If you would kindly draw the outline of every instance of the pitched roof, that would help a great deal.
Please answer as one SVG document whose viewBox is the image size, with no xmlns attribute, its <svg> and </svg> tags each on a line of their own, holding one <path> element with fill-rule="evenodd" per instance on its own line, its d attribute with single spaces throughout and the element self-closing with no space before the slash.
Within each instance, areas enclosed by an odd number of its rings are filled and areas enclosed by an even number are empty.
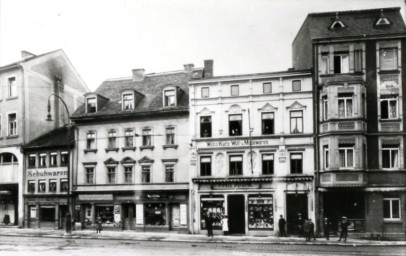
<svg viewBox="0 0 406 256">
<path fill-rule="evenodd" d="M 24 58 L 18 61 L 11 63 L 5 65 L 0 67 L 0 70 L 6 69 L 12 67 L 13 67 L 21 63 L 30 61 L 34 59 L 40 58 L 40 57 L 54 53 L 60 51 L 62 51 L 62 49 L 59 49 L 49 52 L 37 55 L 34 55 L 30 57 Z"/>
<path fill-rule="evenodd" d="M 400 8 L 395 8 L 372 9 L 364 10 L 346 11 L 317 13 L 309 13 L 300 30 L 304 31 L 308 30 L 310 40 L 342 38 L 351 38 L 356 37 L 361 38 L 386 35 L 391 34 L 391 35 L 398 34 L 406 37 L 406 27 L 400 12 Z M 393 24 L 387 25 L 376 26 L 376 23 L 382 14 Z M 342 28 L 331 28 L 331 25 L 338 19 L 346 26 Z"/>
<path fill-rule="evenodd" d="M 25 150 L 45 148 L 50 148 L 59 147 L 63 148 L 68 146 L 67 138 L 68 128 L 66 127 L 61 127 L 53 130 L 45 134 L 44 134 L 28 143 L 24 147 Z M 73 128 L 70 128 L 70 145 L 72 146 L 74 142 L 74 133 Z"/>
</svg>

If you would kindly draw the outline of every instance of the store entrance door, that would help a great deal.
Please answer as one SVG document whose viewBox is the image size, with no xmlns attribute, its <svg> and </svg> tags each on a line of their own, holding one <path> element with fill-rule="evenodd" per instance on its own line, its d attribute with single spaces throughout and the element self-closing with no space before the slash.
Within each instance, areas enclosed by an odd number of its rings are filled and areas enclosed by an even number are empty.
<svg viewBox="0 0 406 256">
<path fill-rule="evenodd" d="M 228 209 L 229 229 L 229 233 L 232 234 L 245 234 L 245 203 L 244 196 L 242 195 L 229 195 L 228 198 Z"/>
<path fill-rule="evenodd" d="M 286 194 L 286 207 L 287 205 L 286 212 L 287 230 L 288 234 L 294 234 L 299 235 L 302 233 L 301 232 L 298 227 L 300 225 L 304 226 L 303 225 L 303 221 L 307 219 L 308 217 L 308 203 L 307 194 L 298 194 L 294 193 L 296 194 Z M 298 217 L 301 216 L 301 218 Z"/>
</svg>

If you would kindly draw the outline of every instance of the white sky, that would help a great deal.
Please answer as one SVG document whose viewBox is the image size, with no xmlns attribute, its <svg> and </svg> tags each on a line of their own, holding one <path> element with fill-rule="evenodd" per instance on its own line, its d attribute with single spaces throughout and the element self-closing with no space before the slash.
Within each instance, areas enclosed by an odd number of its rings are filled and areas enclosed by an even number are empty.
<svg viewBox="0 0 406 256">
<path fill-rule="evenodd" d="M 291 43 L 308 13 L 315 12 L 391 7 L 401 7 L 404 15 L 404 0 L 174 0 L 0 0 L 0 66 L 19 60 L 21 50 L 25 50 L 38 54 L 62 48 L 91 90 L 95 90 L 105 79 L 110 78 L 131 76 L 131 70 L 135 68 L 143 68 L 149 73 L 184 69 L 182 64 L 193 63 L 198 67 L 203 66 L 203 59 L 214 59 L 214 75 L 221 75 L 264 72 L 285 70 L 291 66 Z"/>
</svg>

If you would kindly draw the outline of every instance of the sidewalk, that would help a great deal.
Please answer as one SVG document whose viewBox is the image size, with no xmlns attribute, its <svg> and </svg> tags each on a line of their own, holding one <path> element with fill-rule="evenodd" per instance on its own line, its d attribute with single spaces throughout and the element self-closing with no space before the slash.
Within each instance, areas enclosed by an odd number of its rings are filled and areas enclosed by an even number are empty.
<svg viewBox="0 0 406 256">
<path fill-rule="evenodd" d="M 65 236 L 64 231 L 60 230 L 23 229 L 17 228 L 0 228 L 0 236 L 13 236 L 36 237 L 59 238 L 86 239 L 98 239 L 119 240 L 142 241 L 157 241 L 203 243 L 236 243 L 259 244 L 298 244 L 302 245 L 306 244 L 317 245 L 330 245 L 353 246 L 406 246 L 406 241 L 375 241 L 349 238 L 346 243 L 342 242 L 338 242 L 336 237 L 332 237 L 328 242 L 324 238 L 320 238 L 315 241 L 305 242 L 305 238 L 291 237 L 284 238 L 276 237 L 234 236 L 216 236 L 213 238 L 208 238 L 207 236 L 199 234 L 187 234 L 142 232 L 126 231 L 104 231 L 100 234 L 96 234 L 95 230 L 81 230 L 73 231 L 71 236 Z"/>
</svg>

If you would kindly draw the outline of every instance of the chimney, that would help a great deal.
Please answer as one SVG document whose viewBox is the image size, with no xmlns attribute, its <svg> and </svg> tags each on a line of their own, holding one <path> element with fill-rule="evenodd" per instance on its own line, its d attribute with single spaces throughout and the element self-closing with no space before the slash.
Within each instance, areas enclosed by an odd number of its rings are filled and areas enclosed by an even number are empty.
<svg viewBox="0 0 406 256">
<path fill-rule="evenodd" d="M 138 68 L 140 69 L 133 69 L 132 72 L 132 81 L 134 82 L 143 81 L 145 76 L 145 70 L 142 68 Z"/>
<path fill-rule="evenodd" d="M 187 71 L 192 72 L 194 67 L 194 64 L 184 64 L 184 70 Z"/>
<path fill-rule="evenodd" d="M 204 60 L 204 64 L 203 77 L 205 78 L 209 78 L 213 77 L 213 60 Z"/>
<path fill-rule="evenodd" d="M 25 59 L 28 58 L 33 57 L 36 55 L 27 51 L 23 50 L 22 52 L 21 50 L 21 58 Z"/>
</svg>

